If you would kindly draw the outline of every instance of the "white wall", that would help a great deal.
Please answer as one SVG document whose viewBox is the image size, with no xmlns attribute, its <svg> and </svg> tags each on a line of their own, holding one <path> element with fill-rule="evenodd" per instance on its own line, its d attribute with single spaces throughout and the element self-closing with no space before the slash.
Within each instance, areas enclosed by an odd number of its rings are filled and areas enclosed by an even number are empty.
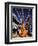
<svg viewBox="0 0 38 46">
<path fill-rule="evenodd" d="M 37 3 L 38 5 L 38 0 L 0 0 L 0 46 L 10 46 L 10 45 L 6 45 L 4 43 L 4 39 L 5 27 L 4 28 L 5 24 L 4 20 L 6 19 L 4 19 L 5 15 L 4 17 L 5 13 L 5 9 L 4 5 L 6 5 L 4 3 L 8 1 L 15 2 L 20 2 L 31 3 Z M 17 44 L 11 44 L 11 45 L 12 46 L 38 46 L 38 42 L 36 43 L 37 42 L 33 43 L 29 43 Z"/>
</svg>

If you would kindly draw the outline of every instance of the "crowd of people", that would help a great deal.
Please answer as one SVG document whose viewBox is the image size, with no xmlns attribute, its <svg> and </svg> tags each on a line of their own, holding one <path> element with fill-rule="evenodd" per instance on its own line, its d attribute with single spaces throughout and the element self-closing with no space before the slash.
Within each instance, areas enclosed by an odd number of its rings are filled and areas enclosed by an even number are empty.
<svg viewBox="0 0 38 46">
<path fill-rule="evenodd" d="M 17 37 L 17 36 L 22 37 L 32 36 L 32 34 L 30 30 L 32 30 L 32 20 L 30 15 L 27 16 L 27 17 L 23 15 L 23 11 L 22 10 L 22 15 L 17 14 L 16 16 L 16 14 L 12 14 L 12 36 Z M 16 17 L 19 16 L 18 18 Z M 19 17 L 19 22 L 18 20 Z M 17 11 L 17 13 L 18 13 L 18 12 Z M 13 23 L 14 23 L 14 24 L 13 25 Z"/>
</svg>

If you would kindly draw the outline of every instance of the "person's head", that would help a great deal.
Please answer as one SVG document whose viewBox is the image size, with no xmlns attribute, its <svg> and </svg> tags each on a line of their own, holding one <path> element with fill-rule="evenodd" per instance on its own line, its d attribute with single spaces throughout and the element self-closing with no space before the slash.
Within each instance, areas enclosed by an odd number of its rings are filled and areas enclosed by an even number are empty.
<svg viewBox="0 0 38 46">
<path fill-rule="evenodd" d="M 24 23 L 24 21 L 21 22 Z"/>
<path fill-rule="evenodd" d="M 22 21 L 22 26 L 24 23 L 24 21 Z"/>
<path fill-rule="evenodd" d="M 30 18 L 30 15 L 28 15 L 28 18 Z"/>
</svg>

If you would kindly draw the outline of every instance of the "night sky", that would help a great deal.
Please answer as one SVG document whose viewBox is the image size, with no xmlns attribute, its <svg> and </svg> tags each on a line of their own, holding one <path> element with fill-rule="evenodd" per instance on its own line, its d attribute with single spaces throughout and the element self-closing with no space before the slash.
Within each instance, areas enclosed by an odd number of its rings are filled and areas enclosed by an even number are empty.
<svg viewBox="0 0 38 46">
<path fill-rule="evenodd" d="M 21 18 L 24 22 L 25 25 L 27 20 L 28 18 L 29 15 L 32 23 L 32 9 L 30 8 L 23 8 L 13 7 L 15 8 L 11 7 L 11 13 L 14 13 L 17 17 L 19 21 L 20 22 L 22 21 L 20 20 Z M 32 25 L 30 31 L 32 32 Z"/>
</svg>

